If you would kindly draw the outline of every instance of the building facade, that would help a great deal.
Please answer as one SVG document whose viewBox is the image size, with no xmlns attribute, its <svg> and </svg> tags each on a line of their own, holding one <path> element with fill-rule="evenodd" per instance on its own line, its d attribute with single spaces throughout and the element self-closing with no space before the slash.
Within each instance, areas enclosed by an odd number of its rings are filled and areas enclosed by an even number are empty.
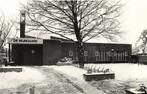
<svg viewBox="0 0 147 94">
<path fill-rule="evenodd" d="M 102 43 L 85 43 L 84 46 L 84 62 L 87 63 L 114 63 L 129 62 L 131 54 L 131 45 L 129 44 L 118 44 Z M 62 54 L 62 58 L 67 57 L 72 58 L 72 60 L 77 61 L 78 57 L 77 55 L 77 51 L 75 43 L 64 42 L 60 45 L 62 45 L 62 52 L 61 50 Z"/>
<path fill-rule="evenodd" d="M 62 59 L 66 57 L 71 59 L 72 60 L 76 63 L 78 61 L 78 57 L 76 43 L 71 41 L 63 41 L 55 39 L 46 40 L 30 38 L 18 38 L 16 39 L 15 39 L 10 43 L 12 51 L 11 56 L 11 60 L 15 62 L 18 65 L 50 65 L 55 64 Z M 87 63 L 114 63 L 129 62 L 131 54 L 132 48 L 133 47 L 129 44 L 120 44 L 102 43 L 84 43 L 84 62 Z"/>
</svg>

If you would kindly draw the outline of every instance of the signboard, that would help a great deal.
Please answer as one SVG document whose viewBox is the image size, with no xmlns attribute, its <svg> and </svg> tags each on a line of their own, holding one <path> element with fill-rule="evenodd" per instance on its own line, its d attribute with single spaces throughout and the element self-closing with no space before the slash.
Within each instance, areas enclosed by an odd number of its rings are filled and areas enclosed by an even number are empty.
<svg viewBox="0 0 147 94">
<path fill-rule="evenodd" d="M 16 38 L 12 39 L 10 43 L 13 44 L 43 44 L 43 40 L 42 39 L 28 38 Z"/>
</svg>

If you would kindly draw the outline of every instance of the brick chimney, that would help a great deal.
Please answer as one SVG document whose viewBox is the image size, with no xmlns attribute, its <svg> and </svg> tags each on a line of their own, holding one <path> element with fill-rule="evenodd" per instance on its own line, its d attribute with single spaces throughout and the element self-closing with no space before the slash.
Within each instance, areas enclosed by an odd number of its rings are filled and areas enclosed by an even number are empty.
<svg viewBox="0 0 147 94">
<path fill-rule="evenodd" d="M 20 38 L 25 38 L 25 22 L 26 16 L 25 15 L 25 11 L 21 11 L 20 14 Z"/>
</svg>

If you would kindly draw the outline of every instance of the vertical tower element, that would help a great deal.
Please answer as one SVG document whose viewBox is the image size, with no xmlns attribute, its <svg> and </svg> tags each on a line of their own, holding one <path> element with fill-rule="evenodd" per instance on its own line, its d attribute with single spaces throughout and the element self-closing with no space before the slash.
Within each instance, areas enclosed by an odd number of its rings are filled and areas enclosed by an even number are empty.
<svg viewBox="0 0 147 94">
<path fill-rule="evenodd" d="M 25 22 L 26 16 L 25 15 L 25 11 L 20 11 L 20 38 L 25 38 Z"/>
</svg>

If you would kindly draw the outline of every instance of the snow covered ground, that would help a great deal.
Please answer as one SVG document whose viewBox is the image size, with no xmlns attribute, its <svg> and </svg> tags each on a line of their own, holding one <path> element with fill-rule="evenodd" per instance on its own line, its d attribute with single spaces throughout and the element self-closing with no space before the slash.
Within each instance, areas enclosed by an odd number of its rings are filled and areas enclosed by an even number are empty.
<svg viewBox="0 0 147 94">
<path fill-rule="evenodd" d="M 86 82 L 88 83 L 92 86 L 97 88 L 97 89 L 102 91 L 103 93 L 108 94 L 126 94 L 125 90 L 126 88 L 139 87 L 140 84 L 144 84 L 147 88 L 147 65 L 128 64 L 124 64 L 126 63 L 122 64 L 86 64 L 85 67 L 90 67 L 103 69 L 103 68 L 107 69 L 108 68 L 112 70 L 115 74 L 115 79 L 107 80 L 96 81 Z M 76 78 L 81 80 L 82 81 L 83 79 L 82 75 L 84 74 L 82 73 L 86 73 L 86 70 L 81 69 L 71 66 L 57 66 L 53 68 L 60 72 L 64 73 L 68 75 Z M 93 94 L 92 92 L 91 94 Z"/>
<path fill-rule="evenodd" d="M 54 66 L 53 68 L 58 71 L 62 73 L 66 74 L 70 76 L 78 79 L 83 80 L 83 74 L 87 72 L 87 71 L 76 67 L 67 65 L 68 66 Z"/>
<path fill-rule="evenodd" d="M 98 68 L 103 69 L 103 68 L 106 69 L 108 68 L 112 70 L 115 74 L 115 78 L 116 80 L 129 81 L 140 80 L 142 81 L 147 80 L 147 65 L 143 65 L 133 64 L 121 63 L 123 64 L 85 64 L 85 67 L 92 67 L 98 69 Z M 80 79 L 83 79 L 83 74 L 86 73 L 86 70 L 85 70 L 71 66 L 55 66 L 52 68 L 56 69 L 56 70 L 69 75 L 70 76 Z"/>
<path fill-rule="evenodd" d="M 87 72 L 87 71 L 73 66 L 67 65 L 63 65 L 65 66 L 43 66 L 47 68 L 51 68 L 51 67 L 58 72 L 64 75 L 65 78 L 69 80 L 71 84 L 74 84 L 72 85 L 79 88 L 80 91 L 81 89 L 84 93 L 81 94 L 106 94 L 100 90 L 98 90 L 94 87 L 93 87 L 89 84 L 83 79 L 83 74 Z"/>
<path fill-rule="evenodd" d="M 46 79 L 49 79 L 46 81 L 54 83 L 55 80 L 59 81 L 64 79 L 65 81 L 62 82 L 68 82 L 70 83 L 74 86 L 79 88 L 83 90 L 87 93 L 85 94 L 90 94 L 89 92 L 92 92 L 91 94 L 95 94 L 94 92 L 98 92 L 96 90 L 97 88 L 99 93 L 101 91 L 100 90 L 107 94 L 125 94 L 125 88 L 130 87 L 135 87 L 139 85 L 137 84 L 144 83 L 146 87 L 147 85 L 147 65 L 128 64 L 87 64 L 84 66 L 88 67 L 101 68 L 108 68 L 112 70 L 115 74 L 116 78 L 112 80 L 93 81 L 89 82 L 84 81 L 83 76 L 83 74 L 87 72 L 88 71 L 72 66 L 68 65 L 60 66 L 49 66 L 25 67 L 21 67 L 23 68 L 23 72 L 14 72 L 0 73 L 0 89 L 11 88 L 15 88 L 23 84 L 34 83 L 40 83 Z M 42 74 L 41 70 L 44 69 L 44 71 L 48 71 L 44 74 Z M 50 75 L 49 72 L 49 71 L 51 71 Z M 48 76 L 44 75 L 47 74 L 48 74 Z M 58 77 L 59 78 L 54 78 L 54 77 Z M 62 83 L 61 82 L 61 87 L 62 85 Z M 92 84 L 93 88 L 91 86 Z M 102 93 L 100 93 L 100 94 L 104 94 Z"/>
<path fill-rule="evenodd" d="M 22 84 L 29 83 L 35 83 L 43 81 L 45 77 L 43 76 L 45 75 L 43 75 L 36 69 L 29 67 L 23 67 L 22 66 L 23 70 L 22 72 L 5 72 L 7 73 L 1 72 L 0 75 L 0 89 L 11 88 L 15 88 L 20 85 Z"/>
<path fill-rule="evenodd" d="M 125 64 L 126 63 L 122 64 L 88 64 L 84 66 L 92 66 L 98 68 L 102 68 L 100 69 L 105 68 L 105 69 L 107 68 L 111 69 L 115 74 L 116 78 L 114 79 L 119 80 L 128 81 L 132 80 L 131 81 L 135 80 L 139 80 L 143 81 L 147 80 L 147 65 L 130 64 Z"/>
</svg>

